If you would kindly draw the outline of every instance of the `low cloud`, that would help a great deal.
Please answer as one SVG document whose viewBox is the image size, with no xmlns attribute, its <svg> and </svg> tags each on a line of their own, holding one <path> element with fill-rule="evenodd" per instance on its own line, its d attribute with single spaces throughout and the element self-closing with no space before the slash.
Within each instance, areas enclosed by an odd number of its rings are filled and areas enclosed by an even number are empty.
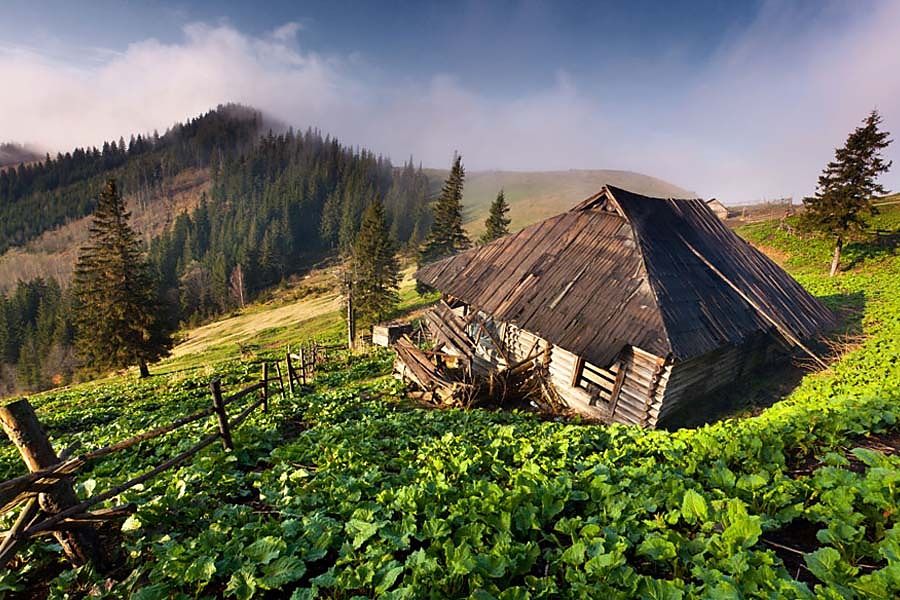
<svg viewBox="0 0 900 600">
<path fill-rule="evenodd" d="M 227 24 L 190 24 L 178 44 L 146 39 L 84 67 L 25 48 L 0 47 L 0 79 L 8 91 L 0 96 L 0 139 L 32 143 L 56 151 L 165 127 L 227 101 L 251 104 L 297 127 L 316 126 L 354 145 L 362 145 L 401 161 L 411 154 L 428 166 L 446 166 L 454 149 L 463 153 L 468 169 L 517 169 L 620 168 L 655 175 L 702 194 L 736 202 L 811 192 L 818 173 L 849 131 L 875 106 L 883 113 L 888 130 L 900 131 L 900 45 L 894 42 L 900 3 L 873 4 L 866 16 L 829 15 L 797 28 L 805 20 L 788 5 L 766 4 L 753 25 L 737 35 L 700 66 L 693 66 L 680 85 L 655 88 L 651 80 L 637 86 L 628 72 L 606 78 L 602 85 L 577 80 L 563 68 L 541 88 L 508 101 L 467 86 L 450 74 L 436 74 L 424 81 L 367 75 L 364 55 L 328 56 L 303 48 L 303 26 L 289 22 L 262 36 L 250 36 Z M 884 182 L 900 188 L 900 177 L 893 173 Z"/>
</svg>

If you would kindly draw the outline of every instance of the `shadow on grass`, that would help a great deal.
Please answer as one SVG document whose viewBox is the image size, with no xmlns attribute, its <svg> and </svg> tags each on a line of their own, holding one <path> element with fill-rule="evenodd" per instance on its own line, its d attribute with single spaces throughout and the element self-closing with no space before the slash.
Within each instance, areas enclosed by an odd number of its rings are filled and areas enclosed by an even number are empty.
<svg viewBox="0 0 900 600">
<path fill-rule="evenodd" d="M 783 354 L 771 362 L 761 366 L 750 374 L 690 402 L 670 416 L 661 426 L 669 430 L 700 426 L 725 418 L 754 416 L 786 397 L 799 385 L 804 376 L 816 370 L 811 360 L 799 350 L 790 354 Z M 818 355 L 824 357 L 832 355 L 848 336 L 859 336 L 862 331 L 862 320 L 866 299 L 862 291 L 848 294 L 835 294 L 818 298 L 837 316 L 838 326 L 819 340 L 806 344 Z"/>
<path fill-rule="evenodd" d="M 850 270 L 866 260 L 878 259 L 896 254 L 898 246 L 900 246 L 900 231 L 877 231 L 866 239 L 850 243 L 845 246 L 842 271 Z"/>
</svg>

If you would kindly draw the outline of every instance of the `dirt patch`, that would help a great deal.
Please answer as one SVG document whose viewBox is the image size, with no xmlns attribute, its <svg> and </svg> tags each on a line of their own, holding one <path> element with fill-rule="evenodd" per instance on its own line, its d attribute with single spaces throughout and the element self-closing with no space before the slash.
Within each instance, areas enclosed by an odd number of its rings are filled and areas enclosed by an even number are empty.
<svg viewBox="0 0 900 600">
<path fill-rule="evenodd" d="M 791 257 L 789 253 L 783 250 L 774 247 L 763 245 L 757 245 L 755 247 L 778 264 L 783 266 Z"/>
<path fill-rule="evenodd" d="M 766 533 L 761 539 L 762 543 L 773 551 L 780 558 L 788 572 L 797 580 L 812 585 L 819 583 L 818 579 L 807 569 L 803 554 L 814 552 L 820 545 L 816 536 L 819 526 L 804 519 L 796 519 L 778 530 Z"/>
<path fill-rule="evenodd" d="M 900 454 L 900 429 L 883 433 L 857 437 L 849 440 L 842 453 L 850 463 L 847 469 L 858 473 L 865 471 L 866 466 L 850 452 L 855 448 L 864 448 L 876 451 L 889 456 Z M 811 475 L 817 469 L 823 465 L 815 450 L 807 454 L 788 456 L 788 472 L 794 478 Z"/>
</svg>

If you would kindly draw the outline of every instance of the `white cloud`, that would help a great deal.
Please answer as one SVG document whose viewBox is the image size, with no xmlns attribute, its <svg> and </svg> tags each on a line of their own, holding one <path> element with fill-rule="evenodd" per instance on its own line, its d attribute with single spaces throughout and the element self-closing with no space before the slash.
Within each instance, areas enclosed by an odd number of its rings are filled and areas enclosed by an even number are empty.
<svg viewBox="0 0 900 600">
<path fill-rule="evenodd" d="M 869 14 L 843 20 L 823 20 L 800 29 L 791 5 L 767 4 L 755 23 L 693 72 L 683 84 L 656 90 L 644 75 L 670 65 L 671 54 L 648 66 L 649 72 L 613 76 L 598 89 L 561 71 L 542 88 L 507 102 L 466 86 L 453 76 L 436 73 L 427 81 L 393 80 L 367 72 L 365 55 L 326 56 L 300 48 L 303 27 L 293 21 L 259 37 L 246 35 L 230 25 L 191 24 L 179 43 L 142 40 L 88 68 L 41 55 L 33 49 L 0 47 L 0 79 L 8 91 L 0 96 L 0 137 L 63 150 L 143 131 L 160 130 L 223 102 L 236 101 L 256 106 L 297 127 L 317 126 L 352 145 L 364 145 L 401 161 L 411 154 L 429 166 L 445 166 L 454 150 L 462 152 L 469 169 L 626 168 L 658 176 L 705 195 L 736 201 L 810 192 L 820 169 L 849 132 L 874 105 L 883 112 L 888 130 L 900 131 L 900 48 L 893 29 L 900 20 L 900 3 L 874 4 Z M 896 173 L 885 180 L 900 186 Z"/>
</svg>

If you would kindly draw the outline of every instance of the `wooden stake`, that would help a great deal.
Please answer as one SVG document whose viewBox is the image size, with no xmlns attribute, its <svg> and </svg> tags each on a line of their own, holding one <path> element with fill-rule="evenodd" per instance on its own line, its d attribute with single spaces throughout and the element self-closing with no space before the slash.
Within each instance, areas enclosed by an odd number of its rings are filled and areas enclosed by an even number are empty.
<svg viewBox="0 0 900 600">
<path fill-rule="evenodd" d="M 355 315 L 353 303 L 352 293 L 348 293 L 347 300 L 347 314 L 348 336 L 348 349 L 352 351 L 354 347 L 356 335 L 356 330 Z"/>
<path fill-rule="evenodd" d="M 263 406 L 263 412 L 268 412 L 268 363 L 263 361 L 262 372 L 262 379 L 263 385 L 262 390 Z M 280 368 L 278 374 L 280 381 L 281 377 Z M 283 388 L 283 382 L 282 385 L 282 396 L 284 391 Z M 278 364 L 276 361 L 276 366 Z"/>
<path fill-rule="evenodd" d="M 288 378 L 289 388 L 292 395 L 294 394 L 294 371 L 292 361 L 290 348 L 288 348 L 287 357 L 287 364 Z"/>
<path fill-rule="evenodd" d="M 280 365 L 277 361 L 275 364 L 280 386 L 282 398 L 284 398 L 285 394 L 285 389 L 283 381 L 282 373 L 281 372 Z M 290 382 L 290 375 L 289 380 Z"/>
<path fill-rule="evenodd" d="M 211 381 L 210 386 L 213 396 L 213 408 L 216 414 L 218 422 L 219 432 L 223 442 L 224 447 L 229 450 L 234 450 L 233 442 L 230 433 L 221 391 L 221 384 L 219 379 L 215 379 Z"/>
<path fill-rule="evenodd" d="M 306 387 L 306 361 L 305 357 L 304 348 L 302 344 L 300 350 L 300 366 L 302 385 Z"/>
<path fill-rule="evenodd" d="M 38 471 L 55 465 L 60 461 L 37 418 L 33 408 L 27 400 L 23 399 L 0 407 L 0 422 L 10 439 L 17 448 L 30 471 Z M 53 532 L 67 558 L 75 565 L 91 563 L 102 569 L 104 562 L 101 555 L 99 539 L 95 530 L 90 527 L 79 531 Z M 39 495 L 39 505 L 42 510 L 51 515 L 59 513 L 79 503 L 70 480 L 64 479 L 52 484 L 48 491 Z"/>
</svg>

